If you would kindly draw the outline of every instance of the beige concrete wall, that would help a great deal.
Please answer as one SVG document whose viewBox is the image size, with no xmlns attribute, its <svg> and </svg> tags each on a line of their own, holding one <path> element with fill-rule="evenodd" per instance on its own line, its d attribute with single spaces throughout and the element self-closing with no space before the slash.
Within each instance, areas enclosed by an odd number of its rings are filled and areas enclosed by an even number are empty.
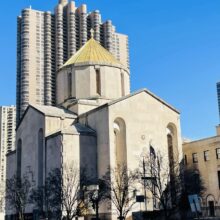
<svg viewBox="0 0 220 220">
<path fill-rule="evenodd" d="M 59 135 L 53 136 L 47 139 L 46 142 L 46 176 L 53 170 L 57 168 L 60 168 L 62 164 L 61 157 L 62 159 L 62 144 L 63 146 L 62 140 L 62 136 L 60 133 Z"/>
<path fill-rule="evenodd" d="M 86 175 L 87 177 L 96 183 L 97 177 L 97 143 L 96 136 L 92 135 L 88 135 L 84 134 L 85 135 L 80 135 L 79 139 L 80 149 L 80 166 L 82 170 L 85 169 Z"/>
<path fill-rule="evenodd" d="M 80 167 L 80 146 L 79 135 L 63 134 L 63 159 L 64 163 L 69 163 L 69 164 L 73 163 L 78 167 Z"/>
<path fill-rule="evenodd" d="M 20 138 L 22 141 L 22 175 L 23 175 L 28 171 L 30 170 L 34 172 L 34 179 L 37 183 L 37 181 L 36 177 L 38 168 L 37 163 L 37 159 L 36 155 L 38 155 L 38 150 L 37 152 L 38 146 L 38 133 L 40 129 L 43 129 L 43 132 L 45 132 L 45 126 L 44 115 L 31 108 L 30 107 L 24 118 L 17 131 L 16 140 L 17 144 Z"/>
<path fill-rule="evenodd" d="M 99 111 L 92 113 L 85 117 L 80 117 L 79 119 L 80 123 L 84 124 L 88 124 L 91 128 L 95 130 L 97 134 L 97 161 L 98 177 L 100 178 L 105 174 L 108 169 L 110 164 L 109 145 L 109 136 L 108 117 L 108 108 L 104 108 Z"/>
<path fill-rule="evenodd" d="M 97 132 L 98 154 L 98 160 L 102 165 L 99 171 L 99 175 L 103 175 L 105 171 L 103 169 L 110 165 L 115 166 L 114 134 L 114 130 L 113 126 L 115 119 L 120 118 L 124 120 L 126 125 L 127 156 L 129 163 L 129 167 L 133 169 L 137 167 L 138 163 L 136 157 L 141 154 L 144 147 L 149 147 L 150 144 L 162 153 L 168 154 L 167 143 L 167 129 L 168 125 L 172 124 L 176 127 L 177 133 L 177 147 L 179 161 L 182 159 L 182 148 L 180 124 L 180 115 L 150 95 L 144 92 L 139 94 L 111 105 L 107 108 L 103 108 L 98 111 L 95 111 L 89 114 L 86 119 L 84 117 L 80 117 L 80 121 L 87 124 Z M 103 167 L 103 161 L 109 164 Z M 110 158 L 105 158 L 105 155 L 109 155 Z"/>
<path fill-rule="evenodd" d="M 43 129 L 43 135 L 45 132 L 45 126 L 44 115 L 31 108 L 29 108 L 19 127 L 17 131 L 16 139 L 16 143 L 17 145 L 20 138 L 22 141 L 22 147 L 21 145 L 22 150 L 21 161 L 22 159 L 21 166 L 21 178 L 23 175 L 27 175 L 32 186 L 37 186 L 38 182 L 38 134 L 40 129 Z M 26 209 L 26 213 L 32 211 L 33 205 L 28 205 Z M 43 146 L 43 153 L 45 150 L 45 146 Z M 44 154 L 43 157 L 44 159 Z"/>
<path fill-rule="evenodd" d="M 220 136 L 216 136 L 210 138 L 204 139 L 183 144 L 183 152 L 187 159 L 187 167 L 191 167 L 195 169 L 200 171 L 200 174 L 206 188 L 206 191 L 203 197 L 203 205 L 207 206 L 206 205 L 207 200 L 207 196 L 211 194 L 210 198 L 208 198 L 208 200 L 214 197 L 216 203 L 215 205 L 219 206 L 220 204 L 220 192 L 218 180 L 218 173 L 216 172 L 220 171 L 220 159 L 217 159 L 216 153 L 216 149 L 220 147 Z M 198 157 L 198 163 L 193 163 L 192 153 L 197 153 Z M 209 151 L 209 160 L 207 161 L 204 160 L 204 151 Z"/>
<path fill-rule="evenodd" d="M 109 109 L 109 119 L 110 147 L 111 151 L 110 155 L 112 155 L 111 162 L 112 165 L 115 166 L 114 149 L 114 139 L 113 124 L 116 119 L 120 118 L 124 120 L 126 125 L 126 132 L 127 154 L 127 159 L 129 168 L 134 169 L 138 167 L 138 162 L 136 156 L 140 155 L 145 147 L 149 148 L 150 144 L 154 147 L 156 151 L 161 151 L 164 155 L 168 155 L 167 136 L 167 128 L 169 124 L 173 124 L 176 128 L 178 133 L 177 134 L 178 143 L 176 147 L 177 147 L 180 160 L 182 157 L 181 143 L 180 126 L 180 118 L 178 114 L 151 96 L 144 92 L 110 106 Z"/>
<path fill-rule="evenodd" d="M 163 166 L 169 167 L 168 156 L 167 128 L 171 123 L 176 128 L 177 132 L 177 141 L 176 150 L 179 162 L 182 158 L 182 145 L 181 141 L 180 120 L 180 116 L 175 112 L 150 95 L 144 92 L 141 93 L 130 98 L 113 105 L 109 106 L 109 131 L 110 167 L 116 167 L 116 154 L 115 139 L 114 130 L 113 126 L 116 119 L 120 119 L 124 120 L 126 129 L 126 150 L 124 153 L 127 157 L 127 163 L 128 169 L 134 170 L 139 168 L 141 155 L 145 149 L 146 149 L 149 154 L 150 145 L 154 148 L 156 153 L 159 151 L 163 157 L 164 163 L 167 163 Z M 147 206 L 148 210 L 153 210 L 153 202 L 150 193 L 147 193 L 149 197 L 147 201 Z M 133 208 L 133 211 L 139 211 L 140 207 L 140 204 L 136 203 Z M 139 188 L 139 194 L 143 194 L 143 188 L 137 185 L 137 188 Z M 144 206 L 141 207 L 144 209 Z"/>
<path fill-rule="evenodd" d="M 92 101 L 90 102 L 86 100 L 85 101 L 85 102 L 81 100 L 80 101 L 73 105 L 68 108 L 71 111 L 77 114 L 77 115 L 81 115 L 82 114 L 98 107 L 99 106 L 98 102 L 94 101 L 96 102 Z"/>
<path fill-rule="evenodd" d="M 45 129 L 46 127 L 45 132 L 45 134 L 46 136 L 58 131 L 62 129 L 70 126 L 75 120 L 71 118 L 59 117 L 46 116 L 46 120 L 45 121 L 46 124 Z"/>
<path fill-rule="evenodd" d="M 84 117 L 80 117 L 79 120 L 80 123 L 89 125 L 89 127 L 90 127 L 96 131 L 97 137 L 97 174 L 98 178 L 102 178 L 106 173 L 107 172 L 110 165 L 110 160 L 109 141 L 109 137 L 108 116 L 108 108 L 104 108 L 96 112 L 90 114 Z M 99 209 L 100 214 L 103 213 L 109 213 L 109 204 L 104 203 L 100 207 L 100 211 Z M 111 203 L 110 206 L 111 208 Z"/>
<path fill-rule="evenodd" d="M 45 131 L 45 127 L 44 118 L 43 114 L 38 113 L 37 111 L 31 108 L 30 107 L 22 121 L 17 130 L 16 137 L 16 148 L 18 144 L 19 139 L 20 140 L 22 141 L 21 150 L 22 148 L 21 161 L 21 178 L 22 176 L 27 175 L 30 182 L 33 187 L 37 186 L 38 181 L 37 177 L 38 173 L 38 133 L 40 129 L 43 129 L 43 133 Z M 16 174 L 17 166 L 17 155 L 10 155 L 8 158 L 8 163 L 10 163 L 10 165 L 8 165 L 8 178 L 9 178 Z M 31 211 L 33 207 L 32 205 L 28 205 L 26 209 L 26 213 Z M 7 209 L 7 213 L 11 214 L 14 211 Z"/>
<path fill-rule="evenodd" d="M 63 133 L 65 134 L 60 134 L 56 136 L 51 136 L 47 141 L 47 155 L 46 153 L 47 161 L 47 174 L 53 169 L 67 166 L 68 167 L 74 166 L 84 172 L 84 170 L 89 179 L 90 178 L 94 180 L 97 176 L 97 165 L 96 160 L 97 156 L 96 145 L 96 137 L 93 135 L 79 134 Z"/>
</svg>

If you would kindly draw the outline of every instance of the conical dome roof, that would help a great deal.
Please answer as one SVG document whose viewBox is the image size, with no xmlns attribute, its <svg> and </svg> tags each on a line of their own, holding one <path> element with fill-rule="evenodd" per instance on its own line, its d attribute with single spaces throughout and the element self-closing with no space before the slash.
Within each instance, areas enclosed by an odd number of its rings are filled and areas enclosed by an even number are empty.
<svg viewBox="0 0 220 220">
<path fill-rule="evenodd" d="M 87 42 L 87 43 L 70 58 L 63 66 L 63 67 L 71 65 L 87 63 L 102 64 L 104 65 L 123 66 L 110 52 L 100 45 L 97 41 L 92 38 Z"/>
</svg>

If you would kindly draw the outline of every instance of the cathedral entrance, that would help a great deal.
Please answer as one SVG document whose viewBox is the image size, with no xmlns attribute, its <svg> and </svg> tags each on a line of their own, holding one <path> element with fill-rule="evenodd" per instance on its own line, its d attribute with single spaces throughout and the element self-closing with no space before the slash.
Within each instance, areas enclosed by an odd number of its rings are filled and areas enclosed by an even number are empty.
<svg viewBox="0 0 220 220">
<path fill-rule="evenodd" d="M 215 212 L 214 201 L 210 201 L 208 202 L 209 210 L 209 215 L 213 217 L 214 215 L 215 217 Z"/>
</svg>

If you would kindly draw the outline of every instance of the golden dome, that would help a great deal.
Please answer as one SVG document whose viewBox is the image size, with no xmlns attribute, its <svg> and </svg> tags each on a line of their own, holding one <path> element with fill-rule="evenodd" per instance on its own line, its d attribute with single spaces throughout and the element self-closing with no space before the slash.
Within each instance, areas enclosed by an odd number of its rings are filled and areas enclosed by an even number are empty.
<svg viewBox="0 0 220 220">
<path fill-rule="evenodd" d="M 118 65 L 122 65 L 110 52 L 100 45 L 97 41 L 92 38 L 87 42 L 87 43 L 70 58 L 63 66 L 63 67 L 76 64 L 90 63 L 99 64 L 114 65 L 112 66 Z"/>
</svg>

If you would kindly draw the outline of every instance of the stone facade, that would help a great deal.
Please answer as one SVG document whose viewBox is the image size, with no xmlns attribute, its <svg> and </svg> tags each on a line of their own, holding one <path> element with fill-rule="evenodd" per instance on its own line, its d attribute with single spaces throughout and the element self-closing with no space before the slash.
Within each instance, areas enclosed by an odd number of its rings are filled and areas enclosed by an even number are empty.
<svg viewBox="0 0 220 220">
<path fill-rule="evenodd" d="M 172 150 L 178 163 L 182 160 L 182 150 L 180 120 L 180 115 L 177 110 L 152 93 L 145 89 L 130 94 L 130 75 L 128 69 L 116 60 L 108 51 L 103 48 L 92 38 L 57 72 L 57 107 L 42 106 L 36 105 L 29 105 L 17 129 L 17 149 L 15 153 L 8 155 L 10 175 L 13 170 L 21 175 L 28 173 L 34 185 L 39 186 L 43 184 L 48 173 L 52 168 L 60 168 L 67 164 L 74 162 L 80 170 L 86 169 L 93 179 L 102 178 L 106 173 L 110 167 L 113 168 L 120 164 L 126 164 L 129 169 L 133 170 L 139 166 L 139 157 L 144 150 L 150 151 L 150 146 L 154 147 L 155 151 L 159 151 L 163 154 L 169 167 L 168 144 L 168 135 L 172 136 Z M 109 207 L 105 204 L 100 207 L 100 214 L 101 218 L 114 220 L 117 218 L 113 204 Z M 149 210 L 153 210 L 153 198 L 150 197 L 147 205 Z M 138 211 L 140 207 L 137 203 L 127 217 L 131 217 L 133 211 Z M 26 209 L 26 213 L 32 213 L 34 208 L 31 204 Z M 13 210 L 7 209 L 7 215 L 13 214 Z M 13 158 L 16 153 L 16 159 Z"/>
</svg>

